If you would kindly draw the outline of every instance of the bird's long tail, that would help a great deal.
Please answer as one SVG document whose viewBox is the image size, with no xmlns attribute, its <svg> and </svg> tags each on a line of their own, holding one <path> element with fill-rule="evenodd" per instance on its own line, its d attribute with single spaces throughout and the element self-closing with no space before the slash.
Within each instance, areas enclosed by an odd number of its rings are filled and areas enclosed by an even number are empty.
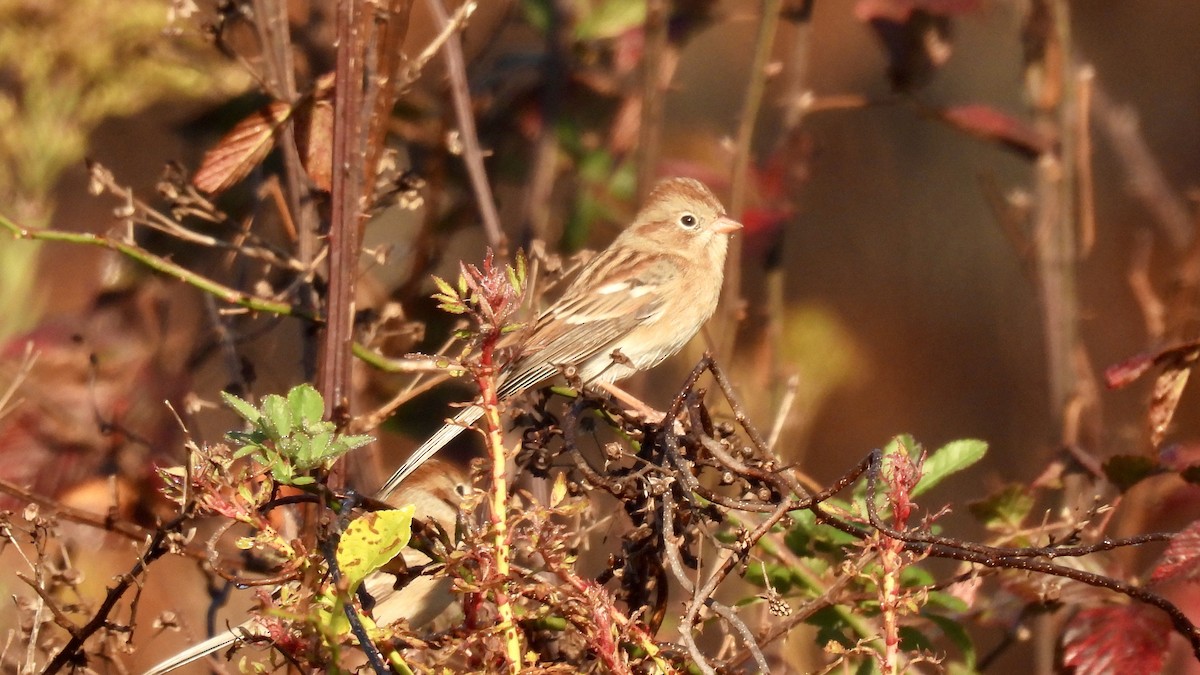
<svg viewBox="0 0 1200 675">
<path fill-rule="evenodd" d="M 479 419 L 483 415 L 484 409 L 475 405 L 464 409 L 454 417 L 453 421 L 444 425 L 420 446 L 413 453 L 392 475 L 377 493 L 377 498 L 386 499 L 409 475 L 465 429 Z"/>
<path fill-rule="evenodd" d="M 187 649 L 173 655 L 147 670 L 143 675 L 162 675 L 197 661 L 233 645 L 238 640 L 239 636 L 256 633 L 257 624 L 251 621 L 216 635 Z"/>
</svg>

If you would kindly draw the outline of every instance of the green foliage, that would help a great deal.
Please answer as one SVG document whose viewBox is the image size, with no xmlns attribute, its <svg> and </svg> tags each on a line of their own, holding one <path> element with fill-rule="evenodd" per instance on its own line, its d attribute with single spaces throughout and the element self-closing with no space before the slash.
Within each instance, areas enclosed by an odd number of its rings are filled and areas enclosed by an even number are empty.
<svg viewBox="0 0 1200 675">
<path fill-rule="evenodd" d="M 576 19 L 572 36 L 578 41 L 583 42 L 613 38 L 627 31 L 641 27 L 646 17 L 646 0 L 587 0 L 575 4 Z M 554 0 L 522 0 L 521 6 L 529 23 L 537 29 L 545 31 L 550 28 Z"/>
<path fill-rule="evenodd" d="M 228 405 L 251 425 L 251 430 L 246 432 L 230 432 L 228 436 L 243 446 L 234 454 L 234 458 L 249 457 L 268 468 L 273 478 L 279 483 L 298 486 L 314 483 L 315 479 L 307 474 L 316 469 L 326 469 L 340 456 L 353 449 L 370 443 L 373 438 L 367 435 L 346 436 L 336 433 L 334 423 L 322 419 L 324 407 L 323 397 L 310 385 L 302 384 L 290 390 L 286 397 L 272 394 L 264 397 L 259 409 L 235 396 L 223 392 L 222 397 Z"/>
<path fill-rule="evenodd" d="M 366 576 L 380 569 L 395 557 L 409 542 L 411 535 L 411 525 L 415 506 L 408 505 L 401 508 L 364 514 L 351 522 L 340 538 L 336 553 L 336 561 L 351 594 Z"/>
<path fill-rule="evenodd" d="M 807 602 L 829 597 L 831 580 L 853 574 L 841 594 L 832 598 L 833 604 L 813 612 L 805 622 L 817 628 L 817 643 L 838 654 L 860 672 L 876 672 L 882 607 L 879 594 L 887 574 L 894 574 L 899 591 L 893 610 L 901 615 L 900 637 L 902 649 L 912 654 L 945 654 L 948 642 L 955 655 L 946 664 L 961 673 L 973 672 L 977 657 L 971 637 L 959 622 L 969 608 L 961 598 L 936 588 L 939 580 L 917 555 L 907 553 L 898 569 L 889 572 L 878 552 L 889 545 L 882 533 L 863 539 L 820 522 L 812 511 L 803 510 L 790 513 L 791 524 L 781 537 L 789 555 L 778 554 L 766 538 L 758 546 L 762 561 L 748 566 L 744 578 L 759 587 L 772 589 L 782 597 Z M 893 512 L 892 497 L 910 499 L 980 461 L 988 447 L 981 441 L 968 439 L 949 442 L 918 462 L 924 451 L 910 435 L 893 437 L 883 451 L 885 459 L 876 497 L 881 515 Z M 851 501 L 834 498 L 823 502 L 823 509 L 871 530 L 864 520 L 865 480 L 859 480 Z M 1009 520 L 1021 520 L 1033 503 L 1022 493 L 1009 493 L 983 509 Z M 913 487 L 907 494 L 888 482 L 888 462 L 899 462 L 910 471 L 903 480 Z"/>
<path fill-rule="evenodd" d="M 1019 484 L 1012 484 L 984 499 L 967 505 L 970 513 L 986 526 L 989 530 L 1001 532 L 1012 532 L 1018 530 L 1034 506 L 1034 497 L 1026 486 Z"/>
<path fill-rule="evenodd" d="M 952 475 L 969 467 L 981 460 L 987 452 L 987 442 L 975 439 L 962 439 L 949 442 L 929 455 L 923 464 L 923 474 L 921 479 L 912 491 L 911 496 L 916 497 L 924 493 Z"/>
</svg>

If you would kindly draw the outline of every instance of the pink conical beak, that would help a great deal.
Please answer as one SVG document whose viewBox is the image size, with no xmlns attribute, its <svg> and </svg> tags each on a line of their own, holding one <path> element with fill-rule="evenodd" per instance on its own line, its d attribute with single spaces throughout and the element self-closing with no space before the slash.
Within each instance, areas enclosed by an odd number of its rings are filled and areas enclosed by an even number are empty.
<svg viewBox="0 0 1200 675">
<path fill-rule="evenodd" d="M 718 233 L 725 234 L 730 234 L 744 228 L 741 223 L 726 216 L 722 216 L 713 223 L 712 230 Z"/>
</svg>

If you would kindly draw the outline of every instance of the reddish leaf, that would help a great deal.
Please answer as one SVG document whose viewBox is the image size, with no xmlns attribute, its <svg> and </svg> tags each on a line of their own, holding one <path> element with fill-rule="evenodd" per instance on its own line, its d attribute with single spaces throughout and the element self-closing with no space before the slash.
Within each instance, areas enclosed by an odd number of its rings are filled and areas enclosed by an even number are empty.
<svg viewBox="0 0 1200 675">
<path fill-rule="evenodd" d="M 1129 358 L 1124 361 L 1110 366 L 1105 371 L 1105 379 L 1107 387 L 1114 389 L 1126 386 L 1141 377 L 1154 363 L 1154 358 L 1152 354 L 1142 353 Z"/>
<path fill-rule="evenodd" d="M 1075 675 L 1094 675 L 1113 673 L 1125 675 L 1157 674 L 1161 671 L 1171 629 L 1169 621 L 1162 611 L 1143 605 L 1126 605 L 1093 608 L 1081 611 L 1071 619 L 1063 634 L 1063 661 L 1065 666 L 1074 668 Z"/>
<path fill-rule="evenodd" d="M 1150 584 L 1157 584 L 1177 580 L 1195 581 L 1200 574 L 1200 521 L 1195 521 L 1175 536 L 1160 558 L 1151 575 Z"/>
<path fill-rule="evenodd" d="M 978 138 L 999 143 L 1028 157 L 1035 157 L 1049 150 L 1052 144 L 1047 138 L 1024 121 L 983 104 L 969 104 L 941 109 L 939 116 L 950 125 Z"/>
<path fill-rule="evenodd" d="M 198 189 L 211 194 L 225 191 L 248 175 L 267 155 L 274 145 L 278 129 L 291 113 L 290 106 L 280 102 L 274 102 L 254 112 L 240 122 L 206 153 L 200 166 L 193 178 L 193 183 Z"/>
</svg>

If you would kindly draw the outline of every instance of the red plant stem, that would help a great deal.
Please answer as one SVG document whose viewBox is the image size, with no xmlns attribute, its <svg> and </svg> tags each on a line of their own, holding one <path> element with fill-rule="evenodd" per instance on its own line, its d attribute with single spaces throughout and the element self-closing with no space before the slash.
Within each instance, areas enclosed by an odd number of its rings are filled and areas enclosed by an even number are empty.
<svg viewBox="0 0 1200 675">
<path fill-rule="evenodd" d="M 493 592 L 499 618 L 499 628 L 504 637 L 508 672 L 517 674 L 521 666 L 521 647 L 515 624 L 513 611 L 506 588 L 510 571 L 510 553 L 507 525 L 507 454 L 503 442 L 496 385 L 494 354 L 500 331 L 494 326 L 487 334 L 482 344 L 479 369 L 477 375 L 484 411 L 486 444 L 491 458 L 492 478 L 489 514 L 494 537 L 495 572 L 502 584 Z"/>
</svg>

